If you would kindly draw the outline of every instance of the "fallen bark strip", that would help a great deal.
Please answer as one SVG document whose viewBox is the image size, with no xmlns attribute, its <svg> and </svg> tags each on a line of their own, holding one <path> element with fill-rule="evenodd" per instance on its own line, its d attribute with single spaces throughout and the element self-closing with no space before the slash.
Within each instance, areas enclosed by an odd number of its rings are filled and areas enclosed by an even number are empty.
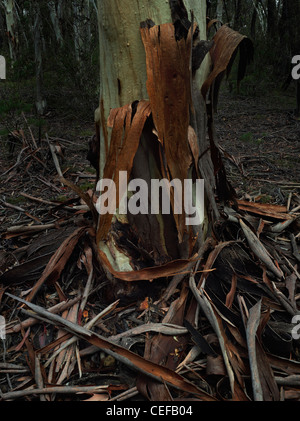
<svg viewBox="0 0 300 421">
<path fill-rule="evenodd" d="M 108 386 L 56 386 L 52 387 L 48 387 L 29 389 L 25 390 L 8 392 L 4 394 L 0 395 L 0 401 L 11 400 L 17 399 L 23 397 L 31 395 L 39 395 L 56 393 L 61 394 L 66 394 L 89 393 L 96 393 L 100 391 L 103 392 L 107 391 Z"/>
<path fill-rule="evenodd" d="M 298 250 L 297 244 L 295 238 L 296 237 L 292 234 L 290 234 L 290 239 L 292 246 L 293 251 L 293 255 L 297 260 L 300 264 L 300 254 Z"/>
<path fill-rule="evenodd" d="M 138 392 L 137 387 L 132 387 L 134 388 L 129 389 L 126 391 L 119 394 L 119 395 L 112 398 L 108 400 L 109 402 L 114 401 L 123 401 L 135 396 L 135 395 L 139 394 L 139 390 Z"/>
<path fill-rule="evenodd" d="M 197 396 L 204 401 L 216 401 L 216 398 L 215 398 L 199 388 L 175 372 L 165 367 L 154 363 L 132 352 L 101 336 L 73 323 L 69 322 L 61 317 L 50 313 L 39 306 L 15 296 L 11 294 L 5 293 L 10 297 L 26 305 L 37 314 L 33 316 L 52 324 L 62 326 L 64 330 L 76 335 L 80 338 L 96 346 L 122 363 L 128 366 L 132 369 L 148 376 L 159 382 L 164 382 L 168 385 L 180 390 Z M 27 310 L 21 309 L 26 314 L 30 313 Z"/>
<path fill-rule="evenodd" d="M 30 301 L 33 299 L 42 285 L 47 281 L 54 283 L 59 279 L 60 275 L 80 238 L 87 232 L 91 231 L 91 228 L 84 227 L 80 227 L 75 230 L 69 237 L 64 240 L 60 246 L 53 255 L 47 265 L 41 277 L 34 286 L 26 300 Z"/>
<path fill-rule="evenodd" d="M 291 376 L 283 377 L 275 377 L 275 380 L 278 385 L 283 386 L 299 387 L 300 385 L 300 376 L 298 375 L 289 375 Z"/>
<path fill-rule="evenodd" d="M 135 327 L 129 330 L 113 336 L 108 338 L 113 341 L 117 341 L 123 338 L 132 336 L 137 335 L 148 332 L 154 332 L 161 333 L 165 335 L 177 336 L 178 335 L 186 334 L 188 331 L 186 328 L 172 324 L 164 323 L 148 323 L 143 325 Z"/>
<path fill-rule="evenodd" d="M 91 332 L 76 324 L 70 322 L 55 314 L 50 313 L 49 311 L 44 309 L 41 307 L 27 301 L 21 298 L 8 293 L 6 293 L 6 295 L 13 299 L 14 299 L 24 304 L 29 307 L 32 311 L 28 312 L 26 311 L 27 314 L 31 314 L 31 316 L 35 318 L 35 314 L 31 312 L 36 312 L 38 316 L 39 315 L 40 315 L 50 322 L 55 323 L 60 326 L 61 325 L 67 328 L 70 328 L 74 334 L 83 334 L 87 336 L 91 336 Z"/>
<path fill-rule="evenodd" d="M 119 302 L 119 300 L 117 300 L 117 301 L 108 306 L 108 307 L 98 314 L 84 326 L 86 329 L 90 329 L 97 323 L 99 319 L 104 317 L 106 315 L 111 311 L 115 309 L 115 308 Z M 49 359 L 44 365 L 45 368 L 50 364 L 52 360 L 54 360 L 57 355 L 64 349 L 68 347 L 73 343 L 74 343 L 78 340 L 78 336 L 72 336 L 72 337 L 65 341 L 60 348 L 55 351 Z"/>
<path fill-rule="evenodd" d="M 257 236 L 253 233 L 251 229 L 244 223 L 242 219 L 240 219 L 240 224 L 246 238 L 250 247 L 253 252 L 267 267 L 270 271 L 272 271 L 280 280 L 283 276 L 283 272 L 275 266 L 269 254 L 263 245 L 259 240 Z"/>
<path fill-rule="evenodd" d="M 71 221 L 63 221 L 61 222 L 54 223 L 42 225 L 25 226 L 27 225 L 9 227 L 6 232 L 7 233 L 19 233 L 19 234 L 44 231 L 48 229 L 55 228 L 59 226 L 67 225 Z"/>
<path fill-rule="evenodd" d="M 81 296 L 80 296 L 68 301 L 63 301 L 48 309 L 49 312 L 55 314 L 62 312 L 71 307 L 78 302 L 81 298 Z M 39 322 L 38 321 L 38 320 L 32 317 L 31 317 L 26 320 L 22 322 L 7 330 L 6 333 L 10 333 L 15 332 L 15 333 L 19 332 L 23 328 L 25 329 Z"/>
<path fill-rule="evenodd" d="M 246 329 L 246 334 L 248 346 L 249 359 L 251 374 L 252 383 L 254 398 L 255 401 L 264 401 L 263 391 L 259 374 L 256 351 L 256 335 L 259 324 L 261 311 L 261 300 L 255 306 L 250 309 L 249 313 L 249 317 Z"/>
<path fill-rule="evenodd" d="M 210 303 L 203 293 L 200 292 L 196 285 L 194 276 L 191 274 L 189 281 L 189 286 L 194 296 L 211 325 L 215 332 L 218 338 L 223 357 L 224 361 L 227 371 L 229 379 L 232 395 L 234 395 L 234 384 L 235 382 L 233 369 L 232 369 L 226 348 L 225 342 L 223 337 L 219 326 Z"/>
<path fill-rule="evenodd" d="M 46 134 L 46 137 L 49 147 L 53 160 L 56 170 L 59 176 L 59 177 L 63 177 L 63 175 L 59 162 L 58 158 L 57 158 L 55 146 L 49 141 L 48 134 Z"/>
</svg>

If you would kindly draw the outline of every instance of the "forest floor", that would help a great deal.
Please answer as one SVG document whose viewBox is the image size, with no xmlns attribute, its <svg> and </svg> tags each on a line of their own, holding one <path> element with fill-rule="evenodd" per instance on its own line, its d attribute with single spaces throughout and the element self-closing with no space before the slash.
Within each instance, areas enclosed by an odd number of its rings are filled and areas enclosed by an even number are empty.
<svg viewBox="0 0 300 421">
<path fill-rule="evenodd" d="M 289 194 L 299 192 L 300 184 L 300 122 L 293 117 L 293 107 L 294 99 L 292 95 L 279 95 L 255 97 L 249 97 L 233 95 L 224 90 L 220 97 L 218 111 L 215 120 L 219 142 L 223 155 L 228 177 L 239 198 L 251 196 L 264 203 L 286 204 Z M 16 128 L 6 126 L 17 135 L 17 139 L 2 137 L 0 144 L 0 193 L 1 197 L 0 208 L 0 223 L 2 232 L 11 225 L 32 222 L 32 218 L 25 215 L 26 212 L 44 218 L 44 208 L 39 212 L 36 202 L 25 197 L 23 193 L 62 205 L 67 199 L 78 197 L 68 188 L 62 186 L 57 181 L 58 175 L 51 156 L 46 138 L 42 136 L 41 143 L 37 145 L 41 150 L 33 158 L 25 152 L 20 156 L 21 148 L 32 143 L 32 137 L 37 137 L 24 118 L 20 117 Z M 55 116 L 49 115 L 46 119 L 49 139 L 63 154 L 63 158 L 58 157 L 63 175 L 85 191 L 94 187 L 95 170 L 90 165 L 86 158 L 88 150 L 88 142 L 94 132 L 93 118 L 89 121 L 67 116 Z M 3 205 L 3 202 L 24 209 L 23 213 Z"/>
<path fill-rule="evenodd" d="M 300 121 L 295 119 L 293 112 L 294 99 L 292 95 L 275 94 L 258 97 L 249 97 L 235 96 L 225 93 L 220 96 L 219 108 L 216 123 L 220 146 L 224 149 L 224 154 L 228 177 L 240 197 L 245 194 L 255 197 L 261 196 L 260 201 L 267 203 L 276 203 L 285 204 L 290 192 L 299 192 L 300 184 Z"/>
<path fill-rule="evenodd" d="M 16 306 L 12 312 L 9 298 L 3 295 L 7 288 L 16 295 L 26 296 L 30 293 L 33 281 L 37 281 L 50 258 L 68 236 L 74 232 L 74 226 L 81 227 L 87 216 L 77 192 L 60 182 L 49 147 L 49 141 L 61 155 L 59 165 L 65 178 L 85 192 L 94 188 L 95 172 L 87 160 L 88 142 L 94 131 L 93 120 L 51 115 L 46 117 L 47 131 L 38 140 L 38 132 L 32 132 L 25 115 L 19 118 L 18 128 L 10 127 L 15 136 L 0 140 L 0 301 L 2 312 L 10 322 L 7 327 L 13 332 L 16 325 L 13 323 Z M 224 90 L 220 97 L 218 113 L 216 117 L 216 128 L 229 180 L 237 192 L 238 198 L 268 204 L 287 205 L 293 197 L 299 206 L 300 184 L 300 121 L 293 117 L 293 97 L 288 95 L 249 97 L 233 95 Z M 8 394 L 6 399 L 26 396 L 22 389 L 32 387 L 33 381 L 26 368 L 25 357 L 19 352 L 25 344 L 29 355 L 35 349 L 40 349 L 43 355 L 54 338 L 54 330 L 39 326 L 31 330 L 32 345 L 26 342 L 26 332 L 22 332 L 23 338 L 13 338 L 9 335 L 4 354 L 7 363 L 17 363 L 15 367 L 3 363 L 0 367 L 0 389 Z M 41 305 L 49 307 L 56 303 L 55 294 L 76 298 L 78 291 L 83 289 L 91 263 L 88 257 L 83 259 L 83 251 L 79 250 L 72 262 L 67 262 L 66 271 L 62 277 L 63 292 L 57 284 L 48 291 L 44 290 L 45 295 L 36 301 Z M 90 357 L 84 350 L 81 354 L 81 370 L 88 375 L 86 383 L 93 384 L 95 378 L 108 375 L 107 383 L 115 385 L 110 389 L 109 394 L 128 389 L 135 396 L 137 392 L 130 373 L 125 370 L 120 377 L 122 382 L 116 380 L 115 361 L 106 356 Z M 134 323 L 138 326 L 148 304 L 141 302 L 132 309 L 125 307 L 119 310 L 111 309 L 112 313 L 100 327 L 105 334 L 122 332 Z M 58 384 L 63 385 L 69 377 L 69 385 L 84 384 L 83 380 L 74 377 L 74 363 L 69 354 L 69 367 L 59 372 Z M 92 315 L 106 307 L 102 297 L 96 287 L 93 291 L 94 299 L 89 301 L 87 307 Z M 101 401 L 107 390 L 100 388 L 96 394 Z M 8 395 L 12 389 L 21 391 L 20 395 Z M 88 271 L 83 278 L 82 270 L 85 266 Z M 159 317 L 155 305 L 152 313 Z M 88 318 L 87 312 L 79 317 Z M 75 393 L 69 389 L 62 393 Z M 11 360 L 10 349 L 15 354 Z M 82 388 L 83 392 L 89 393 L 87 389 Z M 15 148 L 8 149 L 13 143 Z M 140 346 L 133 341 L 133 346 Z"/>
</svg>

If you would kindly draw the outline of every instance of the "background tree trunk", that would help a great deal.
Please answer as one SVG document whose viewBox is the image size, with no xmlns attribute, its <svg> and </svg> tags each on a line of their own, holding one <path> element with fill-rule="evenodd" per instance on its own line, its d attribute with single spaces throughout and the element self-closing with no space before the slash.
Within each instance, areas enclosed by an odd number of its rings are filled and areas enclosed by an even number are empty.
<svg viewBox="0 0 300 421">
<path fill-rule="evenodd" d="M 57 9 L 54 1 L 50 1 L 48 4 L 49 12 L 50 12 L 50 16 L 54 31 L 57 42 L 58 42 L 61 46 L 63 42 L 63 38 L 61 32 L 60 26 Z"/>
<path fill-rule="evenodd" d="M 35 9 L 34 35 L 35 58 L 36 72 L 36 107 L 38 115 L 43 115 L 46 108 L 46 101 L 43 97 L 43 87 L 42 89 L 43 84 L 42 55 L 42 41 L 41 24 L 42 26 L 39 4 L 35 4 Z"/>
<path fill-rule="evenodd" d="M 299 23 L 300 17 L 300 5 L 299 1 L 295 0 L 283 0 L 281 18 L 279 22 L 279 35 L 280 39 L 281 49 L 285 54 L 283 54 L 283 60 L 285 57 L 287 61 L 286 66 L 286 72 L 290 72 L 291 57 L 299 54 L 300 50 L 300 27 Z M 300 117 L 300 80 L 295 81 L 296 87 L 296 106 L 295 111 L 296 117 Z M 290 74 L 285 84 L 287 88 L 291 80 Z"/>
<path fill-rule="evenodd" d="M 237 31 L 240 29 L 242 16 L 241 15 L 241 9 L 242 5 L 241 0 L 235 0 L 235 8 L 234 21 L 233 28 Z"/>
<path fill-rule="evenodd" d="M 276 1 L 274 0 L 268 0 L 267 5 L 267 34 L 269 38 L 269 40 L 273 42 L 274 44 L 275 39 L 274 39 L 278 32 L 277 31 L 277 14 Z"/>
<path fill-rule="evenodd" d="M 222 24 L 223 20 L 223 0 L 218 0 L 217 7 L 217 18 Z"/>
<path fill-rule="evenodd" d="M 6 0 L 3 2 L 5 9 L 6 20 L 7 32 L 8 40 L 10 55 L 11 60 L 14 61 L 16 60 L 16 51 L 17 43 L 18 39 L 17 38 L 16 27 L 15 4 L 14 0 Z"/>
</svg>

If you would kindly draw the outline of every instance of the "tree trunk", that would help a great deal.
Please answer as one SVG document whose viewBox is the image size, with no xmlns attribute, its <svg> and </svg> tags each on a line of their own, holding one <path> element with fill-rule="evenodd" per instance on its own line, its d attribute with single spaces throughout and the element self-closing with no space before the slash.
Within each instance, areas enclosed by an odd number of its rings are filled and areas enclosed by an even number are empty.
<svg viewBox="0 0 300 421">
<path fill-rule="evenodd" d="M 89 51 L 90 39 L 91 34 L 90 21 L 90 7 L 89 0 L 73 0 L 74 29 L 74 33 L 75 53 L 77 60 L 81 67 L 82 65 L 83 54 Z"/>
<path fill-rule="evenodd" d="M 46 101 L 43 97 L 42 89 L 43 83 L 42 60 L 42 48 L 41 25 L 41 20 L 39 4 L 36 4 L 35 12 L 34 33 L 35 60 L 36 72 L 36 107 L 38 115 L 43 115 L 46 108 Z"/>
<path fill-rule="evenodd" d="M 16 60 L 16 54 L 17 40 L 18 42 L 16 30 L 15 13 L 15 4 L 14 0 L 6 0 L 2 3 L 4 4 L 6 18 L 6 22 L 8 39 L 9 49 L 10 53 L 10 57 L 13 62 Z"/>
<path fill-rule="evenodd" d="M 63 42 L 63 38 L 61 33 L 59 20 L 57 11 L 56 6 L 54 1 L 50 1 L 48 4 L 49 11 L 50 13 L 50 17 L 53 27 L 57 43 L 58 42 L 61 46 Z"/>
<path fill-rule="evenodd" d="M 290 63 L 292 57 L 299 54 L 300 48 L 300 30 L 299 26 L 300 14 L 300 5 L 298 0 L 283 0 L 282 11 L 281 18 L 279 22 L 279 29 L 281 48 L 282 51 L 285 52 L 285 56 L 290 58 L 288 61 L 286 68 L 290 70 Z M 298 79 L 295 83 L 296 84 L 295 88 L 296 92 L 295 96 L 296 98 L 296 103 L 295 114 L 298 118 L 300 114 L 300 83 Z M 289 84 L 291 80 L 290 74 L 289 77 L 284 85 L 286 89 Z"/>
<path fill-rule="evenodd" d="M 253 6 L 253 9 L 251 21 L 251 38 L 254 40 L 256 36 L 256 31 L 257 13 L 257 8 L 258 0 L 256 0 Z"/>
<path fill-rule="evenodd" d="M 235 9 L 234 20 L 234 24 L 233 26 L 236 31 L 238 31 L 240 29 L 241 21 L 241 9 L 242 5 L 241 0 L 236 0 L 235 3 Z"/>
<path fill-rule="evenodd" d="M 244 67 L 252 50 L 252 43 L 241 35 L 224 26 L 216 34 L 216 44 L 206 41 L 206 1 L 191 0 L 150 0 L 104 0 L 98 1 L 100 45 L 100 107 L 95 111 L 96 130 L 99 137 L 99 190 L 103 193 L 98 201 L 99 221 L 97 232 L 97 240 L 105 266 L 119 279 L 133 280 L 140 276 L 150 280 L 152 273 L 141 271 L 144 266 L 156 267 L 171 261 L 190 259 L 199 249 L 220 215 L 216 199 L 221 203 L 234 198 L 234 192 L 228 182 L 217 143 L 214 127 L 214 115 L 220 83 L 240 44 L 242 63 L 239 67 L 239 82 L 244 74 Z M 151 193 L 153 180 L 168 181 L 172 212 L 165 212 L 159 197 L 159 212 L 152 211 L 153 200 Z M 120 249 L 125 248 L 120 232 L 126 228 L 126 238 L 131 236 L 131 244 L 137 244 L 144 254 L 137 260 Z M 135 183 L 138 179 L 149 200 L 130 194 L 139 190 L 127 186 L 131 179 Z M 123 213 L 132 197 L 140 206 L 138 210 Z M 113 181 L 115 190 L 104 193 L 106 180 Z M 201 192 L 199 179 L 204 180 L 204 197 L 199 199 Z M 211 72 L 209 54 L 211 48 L 214 65 Z M 116 198 L 108 206 L 104 203 L 110 196 Z M 178 213 L 178 194 L 181 198 L 181 209 Z M 170 189 L 170 183 L 177 183 L 176 189 Z M 159 278 L 160 271 L 155 270 L 153 276 Z M 125 174 L 128 180 L 121 180 L 119 176 Z M 199 219 L 189 217 L 194 211 Z M 186 201 L 185 193 L 191 197 Z M 178 180 L 182 190 L 178 190 Z"/>
<path fill-rule="evenodd" d="M 97 187 L 101 193 L 96 207 L 100 215 L 96 241 L 102 253 L 102 260 L 110 272 L 120 279 L 132 280 L 140 276 L 144 279 L 160 278 L 158 270 L 142 272 L 143 267 L 156 267 L 167 262 L 190 258 L 201 246 L 220 215 L 217 200 L 221 204 L 234 199 L 234 192 L 227 180 L 214 128 L 214 116 L 221 79 L 229 69 L 238 47 L 241 53 L 238 74 L 238 84 L 245 74 L 245 67 L 253 55 L 253 47 L 251 41 L 226 26 L 220 28 L 211 42 L 206 41 L 206 2 L 195 0 L 141 0 L 98 0 L 100 45 L 100 107 L 95 111 L 96 130 L 99 146 L 99 175 L 101 182 Z M 166 212 L 160 196 L 156 205 L 151 195 L 153 180 L 168 184 L 172 211 Z M 126 237 L 131 236 L 131 244 L 138 244 L 143 253 L 136 261 L 128 251 L 119 251 L 125 245 L 121 235 L 126 226 Z M 135 202 L 140 206 L 135 205 L 134 212 L 127 212 L 127 202 Z M 200 179 L 204 182 L 204 197 L 200 199 L 201 190 Z M 137 194 L 138 188 L 147 193 L 147 197 Z M 109 189 L 109 181 L 114 189 L 104 193 L 105 187 Z M 136 186 L 137 179 L 142 186 Z M 209 56 L 214 63 L 211 67 Z M 125 173 L 127 180 L 121 179 Z M 164 184 L 163 195 L 167 191 Z"/>
<path fill-rule="evenodd" d="M 223 20 L 223 0 L 218 0 L 217 4 L 217 8 L 216 15 L 217 13 L 217 18 L 222 24 Z"/>
<path fill-rule="evenodd" d="M 0 55 L 0 79 L 6 79 L 6 61 L 5 57 Z"/>
<path fill-rule="evenodd" d="M 277 33 L 277 18 L 276 1 L 274 0 L 268 0 L 267 5 L 267 34 L 271 42 L 274 43 L 274 38 Z"/>
<path fill-rule="evenodd" d="M 147 70 L 146 61 L 152 60 L 152 52 L 148 51 L 147 59 L 140 32 L 141 22 L 151 19 L 156 25 L 170 23 L 176 14 L 176 8 L 172 13 L 169 2 L 153 0 L 121 0 L 106 0 L 98 2 L 99 12 L 100 46 L 100 106 L 94 115 L 100 127 L 100 178 L 102 178 L 107 161 L 112 133 L 111 128 L 107 128 L 107 122 L 110 110 L 119 108 L 148 98 L 147 85 Z M 187 112 L 186 117 L 174 111 L 174 119 L 167 117 L 174 133 L 181 124 L 186 125 L 186 131 L 182 131 L 186 139 L 174 140 L 183 142 L 178 151 L 168 151 L 168 147 L 159 151 L 160 144 L 151 139 L 151 132 L 142 135 L 140 144 L 137 150 L 132 169 L 132 173 L 135 179 L 145 179 L 148 184 L 154 179 L 163 179 L 163 175 L 157 165 L 157 161 L 162 153 L 167 161 L 173 153 L 178 153 L 177 162 L 168 162 L 167 165 L 173 174 L 172 180 L 180 178 L 182 180 L 191 177 L 191 173 L 178 168 L 190 154 L 188 143 L 189 107 L 188 96 L 192 93 L 193 101 L 198 111 L 190 114 L 191 133 L 195 134 L 199 154 L 208 155 L 202 160 L 201 167 L 203 178 L 207 178 L 206 193 L 209 197 L 211 212 L 216 216 L 218 212 L 214 196 L 214 183 L 213 166 L 210 155 L 206 153 L 209 149 L 205 103 L 199 92 L 209 70 L 209 60 L 205 60 L 200 69 L 194 72 L 192 86 L 189 57 L 182 64 L 174 62 L 174 69 L 165 70 L 174 73 L 175 83 L 170 92 L 166 92 L 165 97 L 171 104 L 169 110 L 175 110 L 178 104 L 182 104 L 183 114 Z M 183 216 L 174 217 L 175 221 L 161 215 L 141 215 L 129 220 L 130 224 L 139 235 L 140 240 L 148 253 L 153 253 L 155 264 L 163 263 L 169 259 L 188 258 L 191 251 L 191 227 L 184 227 Z M 193 10 L 195 22 L 199 25 L 200 39 L 206 40 L 206 30 L 205 1 L 190 0 L 185 2 L 186 10 Z M 201 245 L 209 228 L 207 216 L 197 230 L 197 235 L 193 235 Z M 172 91 L 176 91 L 176 81 L 180 83 L 185 79 L 188 83 L 182 85 L 184 89 L 171 99 Z M 118 259 L 122 264 L 122 270 L 133 270 L 128 259 Z M 162 84 L 161 92 L 164 88 L 164 83 L 169 79 L 170 74 L 162 75 L 165 80 Z M 165 58 L 161 57 L 161 67 L 167 69 L 168 63 L 162 64 Z M 191 41 L 187 41 L 187 51 L 191 46 Z M 155 100 L 153 91 L 149 101 Z M 186 67 L 180 73 L 179 66 Z M 178 230 L 178 237 L 172 233 L 176 233 L 176 225 Z M 163 118 L 163 110 L 158 113 Z M 164 103 L 164 98 L 161 98 L 160 104 Z M 107 250 L 103 241 L 101 245 Z M 160 42 L 159 39 L 150 42 Z M 188 155 L 182 157 L 180 153 Z M 144 38 L 144 43 L 149 42 Z"/>
<path fill-rule="evenodd" d="M 101 142 L 100 165 L 100 178 L 103 173 L 105 162 L 105 137 L 106 123 L 110 109 L 120 107 L 136 100 L 149 98 L 146 87 L 147 74 L 146 69 L 146 57 L 139 30 L 140 23 L 150 18 L 157 24 L 172 22 L 169 3 L 165 1 L 150 0 L 98 0 L 100 40 L 100 107 L 97 111 L 96 120 L 101 119 Z M 193 9 L 195 16 L 195 20 L 199 23 L 201 39 L 206 39 L 205 1 L 192 0 L 185 2 L 188 10 Z M 197 76 L 199 87 L 205 76 L 206 70 L 204 66 Z"/>
<path fill-rule="evenodd" d="M 100 45 L 100 105 L 95 113 L 96 127 L 100 150 L 100 182 L 97 190 L 102 191 L 96 207 L 100 214 L 96 238 L 101 264 L 110 280 L 109 291 L 112 299 L 125 299 L 144 296 L 147 289 L 153 299 L 155 287 L 161 282 L 170 281 L 162 299 L 167 301 L 174 294 L 178 285 L 192 269 L 212 243 L 214 223 L 220 219 L 218 202 L 223 203 L 232 198 L 232 190 L 227 182 L 214 128 L 214 113 L 219 85 L 240 45 L 244 65 L 247 61 L 244 48 L 250 47 L 245 37 L 223 25 L 217 32 L 213 42 L 206 42 L 206 0 L 98 0 Z M 171 357 L 178 348 L 185 349 L 186 338 L 171 341 L 163 335 L 147 341 L 144 355 L 145 359 L 175 370 L 178 363 L 177 359 Z M 154 198 L 148 193 L 153 181 L 179 182 L 192 198 L 192 206 L 201 216 L 195 225 L 190 224 L 188 207 L 182 206 L 183 212 L 176 214 L 176 205 L 180 205 L 186 196 L 176 196 L 176 190 L 169 191 L 166 204 L 164 195 L 157 207 L 157 194 Z M 138 383 L 138 389 L 151 400 L 171 400 L 166 387 L 140 377 Z M 185 304 L 180 306 L 166 321 L 179 325 L 183 323 Z M 139 211 L 124 212 L 125 205 L 133 198 Z M 187 289 L 183 286 L 180 296 L 174 303 L 187 302 Z M 129 188 L 132 183 L 138 181 L 140 189 L 147 192 L 146 197 L 138 194 L 137 190 Z M 199 196 L 197 191 L 199 179 L 204 180 L 205 194 Z M 194 323 L 196 307 L 191 303 L 188 320 Z M 164 212 L 164 205 L 172 204 L 172 211 Z M 105 209 L 113 210 L 114 214 L 100 212 Z M 239 76 L 243 74 L 243 66 L 239 66 Z M 120 175 L 125 173 L 125 179 L 120 181 Z M 147 281 L 160 280 L 154 284 Z"/>
</svg>

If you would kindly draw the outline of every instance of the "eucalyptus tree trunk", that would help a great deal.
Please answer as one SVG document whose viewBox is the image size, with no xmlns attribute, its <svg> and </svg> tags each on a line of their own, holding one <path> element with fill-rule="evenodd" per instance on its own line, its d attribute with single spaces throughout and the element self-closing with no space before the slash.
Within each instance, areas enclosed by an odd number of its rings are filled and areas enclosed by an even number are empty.
<svg viewBox="0 0 300 421">
<path fill-rule="evenodd" d="M 214 129 L 214 114 L 220 84 L 231 59 L 239 45 L 246 47 L 244 37 L 225 26 L 220 28 L 214 41 L 207 41 L 206 0 L 98 0 L 98 16 L 100 43 L 100 104 L 95 113 L 96 130 L 99 142 L 99 177 L 100 181 L 113 180 L 117 193 L 105 192 L 99 183 L 100 203 L 97 208 L 100 214 L 97 232 L 97 241 L 102 262 L 117 279 L 130 280 L 149 280 L 174 275 L 173 267 L 190 263 L 211 233 L 214 224 L 220 217 L 218 201 L 222 203 L 233 198 L 233 190 L 227 181 Z M 159 212 L 148 211 L 148 202 L 154 203 L 150 194 L 139 208 L 140 212 L 123 212 L 126 201 L 131 202 L 132 195 L 137 204 L 142 202 L 128 185 L 137 180 L 151 189 L 153 180 L 169 183 L 169 196 L 172 208 L 168 215 L 159 202 Z M 105 200 L 110 200 L 110 195 L 117 198 L 111 205 L 116 212 L 111 216 L 111 212 L 101 213 L 101 206 L 107 210 Z M 179 181 L 184 192 L 179 200 L 170 184 Z M 204 198 L 199 200 L 199 179 L 204 181 Z M 117 175 L 127 173 L 127 183 L 120 182 Z M 186 206 L 184 194 L 187 190 L 190 198 L 190 207 Z M 182 212 L 177 212 L 176 207 L 181 199 Z M 186 218 L 195 212 L 200 218 Z M 127 248 L 124 243 L 129 237 L 130 243 Z M 150 267 L 155 270 L 144 271 Z"/>
<path fill-rule="evenodd" d="M 218 22 L 223 22 L 223 0 L 218 0 L 217 5 L 217 9 L 216 13 L 217 15 L 217 19 L 220 21 Z"/>
<path fill-rule="evenodd" d="M 42 43 L 41 24 L 42 26 L 39 4 L 36 4 L 35 9 L 34 33 L 35 62 L 36 70 L 36 108 L 39 115 L 43 114 L 46 108 L 46 101 L 43 97 L 43 79 L 42 62 L 43 64 L 42 55 Z"/>
<path fill-rule="evenodd" d="M 274 43 L 275 39 L 274 41 L 275 35 L 276 37 L 278 33 L 277 20 L 277 14 L 276 1 L 274 0 L 268 0 L 267 5 L 267 34 L 270 40 Z"/>
<path fill-rule="evenodd" d="M 290 58 L 294 56 L 299 55 L 300 49 L 300 28 L 299 24 L 300 16 L 300 4 L 298 0 L 283 0 L 281 18 L 279 22 L 279 35 L 280 41 L 281 51 L 285 52 L 285 56 L 290 57 Z M 300 113 L 300 81 L 299 79 L 295 81 L 296 87 L 296 105 L 295 114 L 299 119 Z M 286 87 L 290 84 L 291 78 L 289 77 L 286 82 Z M 290 65 L 290 59 L 289 62 Z"/>
<path fill-rule="evenodd" d="M 149 98 L 146 87 L 147 76 L 145 51 L 140 34 L 140 23 L 150 18 L 158 25 L 172 21 L 169 2 L 164 0 L 98 0 L 98 10 L 100 41 L 100 106 L 96 111 L 95 119 L 100 123 L 101 148 L 100 157 L 100 179 L 103 174 L 106 156 L 105 148 L 106 124 L 110 109 L 120 107 L 136 100 Z M 193 11 L 200 30 L 200 39 L 206 39 L 206 0 L 190 0 L 185 2 L 187 9 Z M 206 59 L 205 63 L 198 72 L 197 77 L 198 88 L 200 89 L 208 70 L 209 63 Z"/>
<path fill-rule="evenodd" d="M 16 22 L 15 5 L 15 1 L 13 0 L 4 0 L 3 3 L 5 11 L 8 40 L 10 55 L 11 60 L 14 61 L 16 60 L 16 49 L 18 41 L 18 39 L 16 29 Z"/>
<path fill-rule="evenodd" d="M 256 37 L 256 30 L 257 14 L 258 16 L 257 10 L 258 0 L 255 0 L 255 2 L 253 2 L 253 10 L 251 20 L 251 26 L 250 24 L 251 32 L 251 38 L 254 40 Z"/>
<path fill-rule="evenodd" d="M 238 31 L 240 29 L 241 21 L 241 12 L 242 4 L 241 0 L 237 0 L 235 3 L 235 7 L 234 22 L 233 26 L 236 31 Z"/>
<path fill-rule="evenodd" d="M 83 57 L 83 53 L 89 51 L 89 44 L 91 35 L 90 18 L 90 4 L 89 0 L 76 0 L 72 2 L 74 19 L 74 33 L 75 53 L 77 61 L 82 65 L 81 61 Z"/>
<path fill-rule="evenodd" d="M 54 1 L 50 1 L 49 3 L 48 1 L 48 6 L 50 14 L 50 17 L 54 31 L 57 42 L 61 45 L 62 45 L 63 41 L 62 32 L 61 34 L 60 24 L 58 16 L 58 10 Z"/>
<path fill-rule="evenodd" d="M 207 41 L 206 0 L 98 0 L 100 47 L 100 104 L 95 113 L 96 129 L 100 148 L 99 189 L 101 193 L 96 209 L 100 213 L 96 236 L 98 256 L 110 282 L 109 291 L 114 298 L 129 297 L 134 289 L 144 289 L 142 294 L 132 294 L 130 298 L 142 296 L 147 288 L 154 289 L 148 281 L 159 280 L 167 284 L 160 305 L 172 297 L 179 284 L 193 269 L 213 242 L 213 228 L 215 223 L 220 221 L 219 207 L 231 198 L 232 190 L 227 182 L 214 128 L 214 115 L 220 84 L 239 46 L 241 50 L 241 57 L 245 58 L 245 49 L 251 50 L 248 39 L 223 25 L 214 36 L 214 41 Z M 175 203 L 182 200 L 175 193 L 168 198 L 172 205 L 172 212 L 163 212 L 163 202 L 157 212 L 123 212 L 125 204 L 138 194 L 128 186 L 138 179 L 142 190 L 156 181 L 192 181 L 193 208 L 200 209 L 204 203 L 202 218 L 193 225 L 184 217 L 190 213 L 184 208 L 183 215 L 175 213 Z M 166 336 L 160 335 L 146 342 L 144 358 L 175 370 L 179 362 L 178 358 L 168 358 L 181 346 L 185 349 L 185 339 L 169 341 Z M 165 387 L 140 377 L 138 389 L 151 400 L 170 400 L 171 395 Z M 178 300 L 172 301 L 181 304 L 164 318 L 165 322 L 181 325 L 184 316 L 188 290 L 184 286 Z M 140 210 L 154 200 L 147 193 L 146 201 L 140 194 L 135 202 Z M 198 200 L 197 185 L 199 179 L 204 180 L 205 193 L 201 204 Z M 193 303 L 187 310 L 191 321 L 195 320 L 195 308 Z M 114 188 L 105 190 L 100 187 L 107 181 L 113 181 Z M 103 208 L 113 209 L 114 216 L 101 212 Z M 125 183 L 118 179 L 121 173 L 126 173 Z M 239 66 L 239 81 L 243 75 L 243 66 Z M 115 197 L 111 207 L 104 202 L 110 202 L 111 197 Z M 233 393 L 235 386 L 230 373 Z"/>
</svg>

